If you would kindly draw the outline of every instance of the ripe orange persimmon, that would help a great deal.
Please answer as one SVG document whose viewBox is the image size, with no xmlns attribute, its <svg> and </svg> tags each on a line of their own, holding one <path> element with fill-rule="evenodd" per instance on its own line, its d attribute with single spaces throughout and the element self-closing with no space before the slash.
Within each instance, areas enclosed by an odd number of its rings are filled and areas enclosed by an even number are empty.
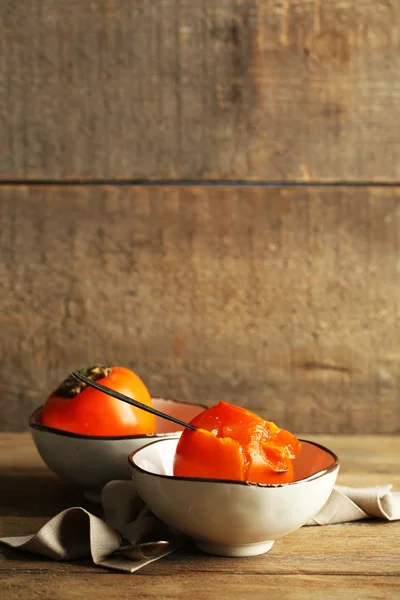
<svg viewBox="0 0 400 600">
<path fill-rule="evenodd" d="M 41 414 L 41 424 L 74 433 L 98 436 L 118 436 L 154 433 L 156 428 L 154 415 L 115 399 L 77 380 L 71 375 L 49 396 Z M 131 370 L 121 367 L 103 367 L 98 366 L 79 370 L 82 374 L 114 390 L 118 391 L 147 405 L 152 407 L 152 401 L 148 390 L 140 378 Z"/>
<path fill-rule="evenodd" d="M 292 461 L 300 452 L 300 443 L 294 435 L 287 431 L 245 409 L 221 401 L 219 404 L 197 415 L 190 423 L 199 429 L 194 430 L 184 429 L 177 446 L 174 462 L 174 476 L 235 480 L 262 483 L 286 483 L 294 480 Z"/>
</svg>

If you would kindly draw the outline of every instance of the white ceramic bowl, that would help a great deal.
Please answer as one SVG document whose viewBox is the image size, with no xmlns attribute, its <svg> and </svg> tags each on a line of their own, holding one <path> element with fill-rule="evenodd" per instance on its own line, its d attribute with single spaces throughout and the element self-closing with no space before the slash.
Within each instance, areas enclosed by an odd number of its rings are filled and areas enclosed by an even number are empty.
<svg viewBox="0 0 400 600">
<path fill-rule="evenodd" d="M 105 437 L 76 434 L 42 425 L 40 421 L 41 406 L 31 414 L 29 423 L 34 442 L 39 453 L 44 461 L 50 469 L 62 478 L 85 489 L 85 494 L 90 500 L 99 501 L 101 489 L 107 482 L 117 479 L 131 479 L 131 471 L 127 458 L 130 453 L 154 440 L 176 437 L 182 428 L 164 419 L 156 417 L 156 429 L 157 433 L 148 435 L 114 436 Z M 187 422 L 204 410 L 203 406 L 191 404 L 158 398 L 153 398 L 153 406 L 159 410 Z"/>
<path fill-rule="evenodd" d="M 193 538 L 200 549 L 208 553 L 226 556 L 249 556 L 263 554 L 271 548 L 275 540 L 293 532 L 315 516 L 327 501 L 335 483 L 339 468 L 339 460 L 333 452 L 315 443 L 302 440 L 302 450 L 294 462 L 295 482 L 271 485 L 210 479 L 173 477 L 173 462 L 178 438 L 153 442 L 129 455 L 129 461 L 133 469 L 133 477 L 137 491 L 155 515 L 171 527 Z"/>
</svg>

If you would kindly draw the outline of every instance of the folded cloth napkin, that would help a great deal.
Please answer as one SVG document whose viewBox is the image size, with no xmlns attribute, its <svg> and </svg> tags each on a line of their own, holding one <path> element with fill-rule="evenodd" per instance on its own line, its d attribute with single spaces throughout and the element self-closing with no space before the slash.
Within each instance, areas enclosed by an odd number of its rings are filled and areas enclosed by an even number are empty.
<svg viewBox="0 0 400 600">
<path fill-rule="evenodd" d="M 385 485 L 362 488 L 355 488 L 343 486 L 335 486 L 327 502 L 321 510 L 307 525 L 322 525 L 335 524 L 360 520 L 371 517 L 384 519 L 390 521 L 400 520 L 400 492 L 392 492 L 392 485 L 387 484 Z"/>
<path fill-rule="evenodd" d="M 187 538 L 172 531 L 152 514 L 139 497 L 132 481 L 112 481 L 103 488 L 101 497 L 104 513 L 104 520 L 92 514 L 82 507 L 73 507 L 65 510 L 51 519 L 35 535 L 6 537 L 0 538 L 0 542 L 10 547 L 48 557 L 55 560 L 73 560 L 91 557 L 94 564 L 128 572 L 133 572 L 154 561 L 176 550 L 186 542 Z M 159 553 L 134 560 L 119 554 L 119 550 L 128 544 L 158 540 L 168 542 Z"/>
<path fill-rule="evenodd" d="M 153 561 L 163 557 L 183 546 L 188 539 L 170 530 L 154 516 L 138 497 L 133 482 L 127 481 L 113 481 L 106 485 L 102 492 L 102 498 L 105 520 L 100 519 L 79 506 L 67 509 L 50 520 L 34 535 L 0 538 L 1 542 L 11 547 L 45 556 L 57 560 L 70 560 L 91 557 L 94 564 L 127 572 L 134 572 Z M 392 521 L 400 519 L 400 492 L 391 492 L 392 485 L 365 488 L 335 487 L 328 501 L 315 518 L 306 525 L 324 525 L 355 521 L 372 517 Z M 133 560 L 118 552 L 121 546 L 140 542 L 157 540 L 167 542 L 159 553 Z"/>
</svg>

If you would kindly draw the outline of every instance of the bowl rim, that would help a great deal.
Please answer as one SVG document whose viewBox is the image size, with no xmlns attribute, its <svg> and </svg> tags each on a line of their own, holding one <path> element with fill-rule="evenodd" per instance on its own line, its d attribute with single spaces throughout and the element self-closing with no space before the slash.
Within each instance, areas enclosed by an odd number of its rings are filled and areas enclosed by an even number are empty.
<svg viewBox="0 0 400 600">
<path fill-rule="evenodd" d="M 171 439 L 167 440 L 155 440 L 131 452 L 128 456 L 128 461 L 133 470 L 154 477 L 167 480 L 188 481 L 210 483 L 218 483 L 231 484 L 248 487 L 271 488 L 279 488 L 298 484 L 317 479 L 325 475 L 334 471 L 340 467 L 340 461 L 337 455 L 332 451 L 323 445 L 313 441 L 299 438 L 300 443 L 305 442 L 321 449 L 331 455 L 334 460 L 332 464 L 325 468 L 307 477 L 290 482 L 282 483 L 261 483 L 224 479 L 189 477 L 177 476 L 152 473 L 140 467 L 133 462 L 133 457 L 138 453 L 151 445 L 166 441 L 171 441 Z M 180 440 L 178 436 L 174 436 L 176 440 Z"/>
<path fill-rule="evenodd" d="M 127 440 L 161 438 L 153 441 L 160 441 L 165 438 L 175 438 L 180 432 L 179 430 L 164 433 L 160 432 L 138 434 L 119 436 L 100 436 L 85 434 L 81 434 L 64 430 L 41 424 L 38 419 L 44 405 L 39 405 L 31 414 L 29 418 L 29 426 L 32 430 L 50 433 L 57 435 L 79 439 L 104 441 L 109 440 Z M 187 406 L 198 406 L 203 409 L 208 408 L 201 404 L 197 404 L 168 398 L 158 397 L 152 397 L 152 400 L 161 400 Z"/>
</svg>

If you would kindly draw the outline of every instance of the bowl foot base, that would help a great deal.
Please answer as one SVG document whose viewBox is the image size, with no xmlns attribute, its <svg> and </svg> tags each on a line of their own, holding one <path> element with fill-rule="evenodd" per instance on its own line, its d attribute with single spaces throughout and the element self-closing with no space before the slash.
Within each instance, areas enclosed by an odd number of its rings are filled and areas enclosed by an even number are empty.
<svg viewBox="0 0 400 600">
<path fill-rule="evenodd" d="M 247 557 L 260 555 L 269 551 L 274 544 L 274 540 L 268 541 L 254 544 L 242 545 L 227 545 L 213 544 L 199 541 L 195 542 L 197 548 L 206 553 L 216 555 L 228 557 Z"/>
</svg>

